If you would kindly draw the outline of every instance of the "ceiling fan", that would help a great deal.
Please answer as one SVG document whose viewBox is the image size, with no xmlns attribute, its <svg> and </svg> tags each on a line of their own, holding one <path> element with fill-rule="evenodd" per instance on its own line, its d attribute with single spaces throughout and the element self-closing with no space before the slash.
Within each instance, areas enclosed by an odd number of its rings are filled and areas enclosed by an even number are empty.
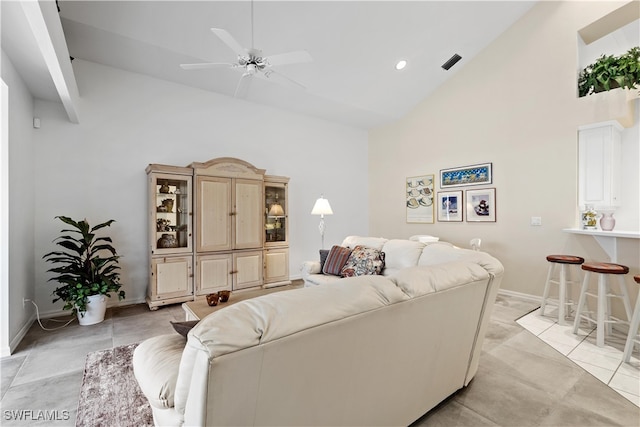
<svg viewBox="0 0 640 427">
<path fill-rule="evenodd" d="M 256 77 L 293 87 L 305 89 L 305 86 L 275 70 L 271 67 L 288 64 L 309 62 L 313 60 L 308 52 L 303 50 L 273 55 L 267 57 L 262 55 L 262 51 L 254 48 L 253 37 L 253 0 L 251 6 L 251 48 L 247 49 L 242 47 L 239 42 L 224 29 L 212 28 L 210 30 L 238 55 L 237 61 L 233 63 L 208 63 L 180 64 L 180 67 L 186 70 L 193 70 L 215 68 L 231 68 L 241 71 L 242 75 L 235 89 L 234 97 L 245 97 L 252 79 Z"/>
</svg>

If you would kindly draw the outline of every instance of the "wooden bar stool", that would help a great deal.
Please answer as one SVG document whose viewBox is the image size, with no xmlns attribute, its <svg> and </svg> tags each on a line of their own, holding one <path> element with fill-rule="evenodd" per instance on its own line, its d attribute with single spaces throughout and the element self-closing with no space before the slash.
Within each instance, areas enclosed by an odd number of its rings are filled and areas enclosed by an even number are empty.
<svg viewBox="0 0 640 427">
<path fill-rule="evenodd" d="M 584 263 L 584 258 L 576 256 L 566 255 L 550 255 L 545 258 L 550 263 L 540 309 L 538 314 L 544 317 L 545 308 L 550 301 L 558 306 L 558 323 L 564 326 L 566 316 L 569 314 L 572 301 L 567 299 L 567 291 L 570 291 L 567 285 L 577 283 L 577 282 L 568 279 L 568 267 L 575 265 L 580 265 Z M 550 284 L 558 284 L 558 300 L 552 300 L 549 297 Z M 559 265 L 560 269 L 557 279 L 554 276 L 554 272 Z"/>
<path fill-rule="evenodd" d="M 631 319 L 631 309 L 630 302 L 623 276 L 629 272 L 629 268 L 623 265 L 610 263 L 592 262 L 587 263 L 583 263 L 581 268 L 586 272 L 581 290 L 576 314 L 574 324 L 574 334 L 577 334 L 580 324 L 581 319 L 584 319 L 591 323 L 596 323 L 596 344 L 599 348 L 604 346 L 604 339 L 605 333 L 611 333 L 612 323 L 629 323 L 611 316 L 611 298 L 621 298 L 623 302 L 627 317 L 627 319 Z M 597 297 L 596 319 L 592 318 L 592 313 L 587 310 L 582 310 L 585 308 L 587 296 Z M 596 273 L 598 278 L 598 290 L 597 294 L 588 293 L 589 281 L 591 273 Z M 611 287 L 608 279 L 610 275 L 617 275 L 619 282 L 620 294 L 615 294 L 611 291 Z"/>
<path fill-rule="evenodd" d="M 636 300 L 635 306 L 629 327 L 629 331 L 625 346 L 623 357 L 623 361 L 629 363 L 635 344 L 640 344 L 640 336 L 639 332 L 640 324 L 640 291 Z M 640 275 L 635 275 L 634 279 L 636 283 L 640 284 Z"/>
</svg>

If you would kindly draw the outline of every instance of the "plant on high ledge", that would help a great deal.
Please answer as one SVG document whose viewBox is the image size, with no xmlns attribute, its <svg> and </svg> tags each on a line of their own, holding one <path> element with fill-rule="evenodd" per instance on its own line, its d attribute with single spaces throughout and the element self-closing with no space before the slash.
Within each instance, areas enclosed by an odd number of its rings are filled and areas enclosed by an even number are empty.
<svg viewBox="0 0 640 427">
<path fill-rule="evenodd" d="M 624 54 L 619 56 L 607 55 L 603 55 L 597 59 L 594 63 L 589 65 L 582 70 L 578 79 L 578 87 L 579 97 L 618 88 L 637 89 L 636 85 L 640 83 L 640 47 L 634 47 Z"/>
<path fill-rule="evenodd" d="M 62 284 L 52 292 L 56 297 L 53 302 L 60 300 L 66 302 L 63 308 L 79 314 L 79 319 L 84 316 L 87 309 L 88 297 L 96 295 L 105 295 L 109 297 L 111 292 L 117 293 L 119 300 L 125 299 L 125 292 L 121 290 L 118 261 L 119 257 L 114 249 L 111 237 L 96 237 L 95 232 L 116 222 L 112 220 L 91 227 L 86 219 L 78 222 L 68 217 L 62 216 L 57 216 L 57 218 L 74 229 L 62 229 L 61 233 L 74 233 L 78 235 L 64 234 L 53 241 L 63 250 L 50 252 L 43 256 L 46 261 L 56 265 L 47 271 L 58 275 L 48 280 Z M 100 321 L 105 317 L 103 312 Z"/>
</svg>

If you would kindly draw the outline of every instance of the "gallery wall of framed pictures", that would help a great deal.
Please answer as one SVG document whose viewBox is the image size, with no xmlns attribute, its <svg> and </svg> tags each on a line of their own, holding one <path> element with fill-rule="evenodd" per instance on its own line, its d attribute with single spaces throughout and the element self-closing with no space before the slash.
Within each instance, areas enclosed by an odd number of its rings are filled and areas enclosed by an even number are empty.
<svg viewBox="0 0 640 427">
<path fill-rule="evenodd" d="M 483 187 L 493 183 L 493 167 L 492 162 L 472 165 L 445 169 L 440 170 L 440 191 L 435 192 L 434 175 L 427 175 L 408 177 L 405 184 L 407 219 L 407 223 L 434 223 L 434 214 L 438 222 L 496 222 L 496 187 Z M 455 187 L 469 187 L 476 186 L 483 188 L 464 189 L 455 189 Z"/>
<path fill-rule="evenodd" d="M 438 192 L 438 221 L 448 222 L 453 221 L 462 221 L 463 215 L 467 222 L 496 222 L 496 189 L 484 187 L 493 183 L 493 163 L 483 163 L 440 170 L 440 188 L 448 191 Z M 483 188 L 460 190 L 448 190 L 454 187 L 471 187 L 469 186 L 479 187 L 483 185 Z"/>
</svg>

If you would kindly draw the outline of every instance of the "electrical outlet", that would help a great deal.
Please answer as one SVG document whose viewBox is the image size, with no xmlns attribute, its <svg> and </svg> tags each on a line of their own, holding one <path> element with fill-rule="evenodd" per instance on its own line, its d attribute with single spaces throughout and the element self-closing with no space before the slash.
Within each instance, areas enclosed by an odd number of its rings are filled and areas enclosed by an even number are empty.
<svg viewBox="0 0 640 427">
<path fill-rule="evenodd" d="M 23 308 L 27 308 L 26 307 L 27 302 L 31 301 L 30 299 L 24 298 L 23 299 Z"/>
<path fill-rule="evenodd" d="M 533 226 L 540 226 L 542 225 L 542 221 L 541 217 L 531 217 L 530 225 Z"/>
</svg>

